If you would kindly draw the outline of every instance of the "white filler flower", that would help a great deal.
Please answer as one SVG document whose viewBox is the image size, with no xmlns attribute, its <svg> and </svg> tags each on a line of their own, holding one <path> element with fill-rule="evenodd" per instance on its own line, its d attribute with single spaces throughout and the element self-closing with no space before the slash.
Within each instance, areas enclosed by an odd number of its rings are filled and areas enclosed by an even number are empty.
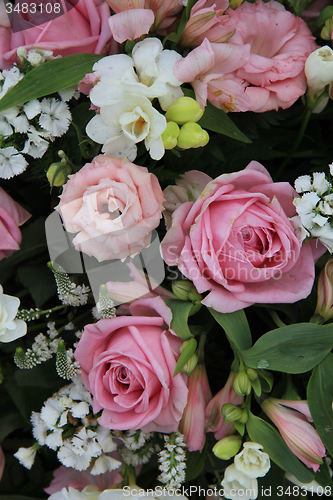
<svg viewBox="0 0 333 500">
<path fill-rule="evenodd" d="M 25 335 L 27 331 L 27 327 L 26 323 L 22 320 L 15 319 L 18 309 L 20 301 L 17 297 L 10 296 L 3 293 L 3 289 L 0 284 L 0 341 L 5 343 L 13 341 Z"/>
<path fill-rule="evenodd" d="M 19 152 L 16 148 L 11 146 L 0 149 L 0 178 L 9 179 L 13 177 L 22 173 L 26 169 L 28 164 L 24 157 Z"/>
</svg>

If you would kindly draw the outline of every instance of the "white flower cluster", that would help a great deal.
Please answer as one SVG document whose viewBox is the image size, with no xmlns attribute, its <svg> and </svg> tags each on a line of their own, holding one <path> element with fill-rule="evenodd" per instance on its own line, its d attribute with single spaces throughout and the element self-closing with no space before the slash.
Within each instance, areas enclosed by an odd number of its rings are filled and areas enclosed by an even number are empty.
<svg viewBox="0 0 333 500">
<path fill-rule="evenodd" d="M 161 41 L 156 38 L 147 38 L 133 46 L 132 57 L 122 54 L 108 56 L 97 62 L 93 67 L 93 78 L 96 83 L 90 93 L 90 101 L 100 110 L 88 124 L 86 130 L 88 136 L 96 142 L 103 145 L 102 152 L 109 156 L 127 157 L 132 162 L 137 156 L 137 143 L 144 141 L 146 148 L 153 159 L 160 160 L 164 154 L 164 148 L 161 135 L 166 128 L 166 121 L 165 116 L 158 112 L 152 105 L 152 100 L 157 97 L 163 110 L 167 110 L 176 99 L 184 95 L 180 87 L 182 82 L 178 81 L 174 75 L 173 68 L 177 60 L 183 57 L 173 50 L 164 50 Z"/>
<path fill-rule="evenodd" d="M 28 163 L 23 155 L 28 154 L 34 158 L 41 158 L 48 148 L 49 142 L 63 135 L 67 130 L 71 121 L 71 114 L 68 106 L 65 101 L 70 99 L 74 94 L 74 89 L 73 92 L 64 91 L 60 100 L 53 98 L 34 99 L 26 103 L 0 112 L 0 161 L 0 178 L 7 179 L 20 174 L 26 169 Z M 0 72 L 0 99 L 24 77 L 18 67 Z M 24 148 L 19 151 L 17 144 L 21 144 L 24 139 Z"/>
<path fill-rule="evenodd" d="M 88 299 L 88 293 L 91 289 L 85 285 L 77 285 L 71 281 L 68 275 L 61 266 L 54 262 L 50 262 L 49 267 L 53 272 L 56 282 L 58 295 L 59 299 L 64 305 L 68 305 L 76 307 L 87 304 Z"/>
<path fill-rule="evenodd" d="M 184 441 L 184 436 L 178 432 L 172 433 L 174 434 L 164 436 L 165 442 L 164 449 L 159 454 L 159 469 L 161 473 L 158 478 L 161 482 L 165 484 L 167 489 L 178 489 L 185 480 L 186 461 L 186 456 L 185 452 L 186 448 Z"/>
<path fill-rule="evenodd" d="M 314 172 L 312 178 L 308 175 L 298 177 L 295 182 L 295 189 L 301 196 L 293 200 L 298 215 L 296 222 L 299 226 L 299 230 L 301 233 L 301 239 L 308 237 L 318 238 L 325 247 L 332 253 L 333 251 L 333 186 L 326 178 L 324 172 Z M 330 167 L 331 174 L 333 177 L 333 163 Z"/>
<path fill-rule="evenodd" d="M 262 445 L 252 442 L 245 442 L 243 450 L 235 456 L 234 463 L 226 468 L 224 478 L 221 484 L 224 489 L 224 497 L 228 499 L 237 500 L 255 500 L 258 495 L 258 483 L 257 478 L 265 476 L 270 468 L 270 460 L 268 454 L 261 451 Z"/>
<path fill-rule="evenodd" d="M 124 432 L 114 431 L 112 434 L 123 442 L 123 446 L 117 448 L 126 464 L 131 465 L 135 467 L 147 463 L 153 454 L 155 454 L 160 451 L 160 446 L 154 441 L 155 433 L 145 433 L 140 430 L 131 430 Z"/>
<path fill-rule="evenodd" d="M 107 454 L 115 451 L 117 446 L 112 437 L 110 430 L 98 425 L 92 410 L 92 402 L 90 393 L 84 388 L 81 377 L 77 376 L 70 385 L 64 387 L 45 402 L 40 412 L 33 412 L 31 418 L 33 429 L 33 434 L 37 442 L 41 446 L 45 445 L 56 451 L 59 461 L 64 465 L 80 471 L 85 470 L 92 466 L 91 474 L 98 475 L 117 468 L 122 464 Z"/>
</svg>

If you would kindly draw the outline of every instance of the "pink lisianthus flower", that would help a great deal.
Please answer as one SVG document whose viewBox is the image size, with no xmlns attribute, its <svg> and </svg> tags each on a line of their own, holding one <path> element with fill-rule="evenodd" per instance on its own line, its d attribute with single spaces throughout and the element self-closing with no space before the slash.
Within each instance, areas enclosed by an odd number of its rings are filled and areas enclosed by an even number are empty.
<svg viewBox="0 0 333 500">
<path fill-rule="evenodd" d="M 273 398 L 268 398 L 261 405 L 263 410 L 277 427 L 282 437 L 291 451 L 308 467 L 317 472 L 321 464 L 326 453 L 325 448 L 318 434 L 312 425 L 308 421 L 308 417 L 311 416 L 306 401 L 297 401 L 281 400 Z M 298 411 L 286 407 L 297 408 Z"/>
<path fill-rule="evenodd" d="M 205 38 L 201 45 L 192 50 L 184 59 L 180 59 L 175 63 L 174 70 L 177 79 L 184 82 L 190 82 L 195 92 L 197 102 L 204 109 L 208 100 L 217 107 L 227 111 L 247 111 L 250 107 L 250 99 L 246 94 L 242 79 L 236 77 L 233 73 L 239 68 L 245 65 L 250 56 L 250 45 L 244 45 L 229 43 L 211 43 Z"/>
<path fill-rule="evenodd" d="M 137 300 L 128 307 L 132 316 L 123 316 L 100 320 L 95 324 L 86 325 L 74 355 L 82 369 L 81 374 L 85 385 L 93 396 L 93 412 L 103 411 L 98 423 L 106 428 L 118 430 L 141 429 L 145 432 L 172 432 L 176 430 L 182 417 L 188 399 L 187 376 L 181 373 L 173 377 L 182 341 L 170 328 L 172 317 L 171 311 L 159 296 L 152 299 Z"/>
<path fill-rule="evenodd" d="M 188 402 L 184 411 L 183 417 L 181 421 L 179 429 L 181 433 L 185 435 L 186 439 L 186 445 L 189 451 L 202 451 L 204 446 L 206 437 L 205 430 L 205 425 L 206 421 L 205 416 L 205 411 L 208 403 L 212 397 L 205 367 L 203 364 L 198 364 L 190 374 L 188 380 Z"/>
<path fill-rule="evenodd" d="M 216 440 L 219 440 L 234 433 L 235 431 L 235 427 L 233 422 L 224 422 L 224 420 L 221 411 L 223 405 L 229 403 L 236 405 L 241 405 L 244 401 L 244 397 L 236 394 L 233 389 L 233 384 L 236 374 L 231 372 L 225 385 L 209 402 L 206 408 L 205 415 L 206 413 L 206 432 L 214 432 L 214 436 Z"/>
<path fill-rule="evenodd" d="M 257 0 L 253 4 L 245 2 L 235 10 L 230 9 L 226 12 L 236 23 L 236 32 L 232 39 L 233 43 L 242 45 L 249 44 L 251 48 L 250 58 L 243 66 L 234 71 L 234 76 L 243 80 L 247 83 L 246 94 L 251 98 L 251 111 L 260 112 L 281 108 L 285 109 L 290 107 L 299 97 L 305 93 L 307 84 L 304 72 L 305 62 L 310 53 L 314 51 L 317 47 L 310 30 L 302 19 L 287 11 L 281 3 L 272 0 L 265 4 L 262 0 Z"/>
<path fill-rule="evenodd" d="M 13 24 L 14 31 L 9 27 L 4 26 L 0 27 L 0 69 L 9 69 L 15 61 L 17 47 L 24 47 L 27 51 L 31 49 L 40 49 L 52 51 L 54 56 L 60 55 L 65 56 L 81 53 L 107 54 L 113 52 L 110 46 L 111 32 L 107 21 L 110 16 L 110 10 L 106 2 L 99 0 L 66 0 L 66 3 L 62 0 L 61 5 L 66 13 L 44 23 L 38 14 L 24 15 L 15 13 Z"/>
<path fill-rule="evenodd" d="M 163 257 L 168 265 L 176 265 L 185 276 L 191 280 L 199 293 L 210 292 L 203 300 L 203 304 L 223 313 L 230 313 L 256 303 L 292 303 L 308 296 L 313 286 L 315 261 L 325 250 L 321 244 L 316 247 L 315 243 L 306 243 L 302 246 L 290 219 L 296 214 L 293 199 L 297 194 L 291 185 L 284 182 L 274 183 L 267 170 L 257 162 L 253 161 L 242 171 L 222 175 L 208 183 L 196 200 L 183 203 L 172 213 L 172 224 L 161 244 Z"/>
<path fill-rule="evenodd" d="M 228 8 L 229 4 L 228 0 L 216 0 L 214 3 L 213 0 L 200 0 L 192 7 L 189 19 L 185 26 L 184 30 L 179 41 L 179 44 L 184 47 L 195 47 L 200 45 L 206 37 L 211 42 L 221 43 L 226 41 L 232 36 L 235 27 L 235 23 L 229 16 L 224 14 L 224 11 Z"/>
<path fill-rule="evenodd" d="M 22 239 L 22 236 L 19 227 L 29 219 L 31 215 L 15 201 L 0 187 L 0 260 L 13 254 L 14 251 L 19 250 Z"/>
</svg>

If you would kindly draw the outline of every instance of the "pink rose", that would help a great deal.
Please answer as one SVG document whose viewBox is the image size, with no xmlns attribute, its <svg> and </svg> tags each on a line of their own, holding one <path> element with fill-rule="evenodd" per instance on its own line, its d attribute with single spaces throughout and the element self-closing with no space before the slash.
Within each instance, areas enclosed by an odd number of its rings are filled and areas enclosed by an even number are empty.
<svg viewBox="0 0 333 500">
<path fill-rule="evenodd" d="M 71 177 L 65 186 L 56 210 L 60 213 L 67 231 L 71 233 L 79 232 L 73 240 L 76 249 L 96 258 L 100 261 L 115 259 L 124 259 L 128 256 L 132 256 L 149 246 L 151 239 L 151 231 L 159 225 L 163 206 L 164 197 L 157 178 L 144 167 L 138 166 L 125 159 L 121 160 L 103 155 L 98 155 L 91 164 L 87 164 Z"/>
<path fill-rule="evenodd" d="M 98 423 L 104 427 L 117 430 L 141 429 L 145 432 L 155 431 L 168 433 L 176 430 L 187 402 L 187 377 L 181 373 L 173 377 L 174 370 L 179 356 L 179 348 L 182 342 L 169 327 L 172 317 L 171 311 L 160 297 L 138 300 L 129 306 L 132 316 L 123 316 L 102 320 L 86 326 L 74 355 L 82 367 L 81 373 L 84 383 L 93 396 L 93 412 L 103 411 Z"/>
<path fill-rule="evenodd" d="M 299 97 L 305 93 L 307 85 L 304 70 L 305 62 L 309 54 L 317 48 L 310 30 L 302 19 L 287 11 L 281 3 L 272 0 L 265 4 L 262 0 L 257 0 L 253 4 L 245 2 L 235 10 L 228 9 L 227 14 L 236 21 L 236 32 L 231 39 L 232 43 L 243 45 L 250 44 L 251 48 L 250 59 L 245 65 L 234 72 L 235 76 L 246 81 L 248 85 L 246 92 L 251 100 L 251 111 L 260 112 L 281 108 L 285 109 L 291 106 Z"/>
<path fill-rule="evenodd" d="M 0 187 L 0 260 L 11 255 L 14 251 L 19 250 L 22 239 L 21 231 L 18 226 L 20 226 L 32 216 L 15 201 Z"/>
<path fill-rule="evenodd" d="M 43 22 L 45 18 L 45 12 L 39 14 L 24 15 L 15 13 L 13 20 L 13 29 L 1 25 L 0 30 L 0 69 L 9 69 L 15 61 L 17 47 L 23 46 L 28 50 L 36 48 L 53 51 L 53 55 L 67 56 L 79 53 L 85 53 L 108 54 L 111 48 L 105 46 L 111 40 L 111 32 L 107 21 L 110 16 L 110 10 L 106 2 L 99 0 L 67 0 L 61 4 L 69 10 L 63 15 L 59 16 L 48 22 Z"/>
<path fill-rule="evenodd" d="M 168 265 L 177 265 L 183 274 L 192 281 L 199 293 L 210 291 L 202 303 L 224 313 L 229 313 L 256 303 L 292 303 L 308 296 L 314 281 L 314 252 L 323 253 L 322 245 L 316 251 L 314 245 L 307 243 L 301 246 L 289 217 L 295 216 L 295 210 L 292 200 L 297 194 L 290 184 L 283 182 L 274 184 L 266 169 L 257 162 L 253 161 L 242 171 L 229 174 L 224 174 L 208 183 L 196 201 L 189 201 L 179 206 L 173 213 L 171 226 L 162 242 L 163 257 Z"/>
</svg>

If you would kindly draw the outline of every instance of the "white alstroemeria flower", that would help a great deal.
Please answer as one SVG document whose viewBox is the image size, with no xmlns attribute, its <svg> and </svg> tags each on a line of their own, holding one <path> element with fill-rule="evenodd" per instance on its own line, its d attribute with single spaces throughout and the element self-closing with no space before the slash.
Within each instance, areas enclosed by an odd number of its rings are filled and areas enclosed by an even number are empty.
<svg viewBox="0 0 333 500">
<path fill-rule="evenodd" d="M 270 459 L 268 454 L 260 450 L 264 447 L 262 445 L 254 442 L 246 442 L 243 444 L 244 448 L 240 453 L 235 456 L 234 461 L 235 466 L 238 471 L 246 475 L 252 479 L 265 476 L 270 468 Z"/>
<path fill-rule="evenodd" d="M 70 124 L 71 118 L 71 114 L 67 104 L 63 101 L 59 101 L 53 98 L 44 98 L 41 102 L 41 113 L 39 119 L 39 125 L 47 131 L 54 137 L 59 137 L 63 135 L 67 130 Z"/>
<path fill-rule="evenodd" d="M 235 464 L 232 464 L 226 468 L 224 478 L 221 484 L 224 489 L 224 497 L 228 499 L 237 500 L 255 500 L 258 495 L 258 482 L 256 478 L 250 478 L 246 475 L 236 469 Z"/>
<path fill-rule="evenodd" d="M 9 179 L 15 176 L 21 174 L 25 170 L 28 165 L 27 161 L 25 159 L 19 152 L 16 148 L 11 146 L 0 149 L 0 178 Z"/>
<path fill-rule="evenodd" d="M 161 159 L 164 153 L 164 148 L 161 136 L 166 127 L 166 118 L 156 110 L 152 105 L 149 99 L 139 94 L 132 94 L 125 93 L 123 99 L 101 108 L 100 114 L 95 116 L 88 124 L 86 128 L 87 135 L 96 142 L 104 145 L 102 151 L 109 156 L 127 157 L 132 162 L 136 156 L 136 144 L 144 140 L 146 149 L 149 151 L 151 157 L 156 160 Z"/>
<path fill-rule="evenodd" d="M 325 87 L 333 81 L 333 50 L 327 45 L 317 49 L 309 55 L 306 61 L 304 70 L 306 76 L 310 94 L 321 93 L 324 91 Z"/>
<path fill-rule="evenodd" d="M 18 450 L 14 455 L 19 461 L 22 465 L 28 469 L 32 469 L 31 468 L 34 462 L 36 454 L 36 449 L 32 446 L 33 447 L 25 448 L 22 447 L 18 449 Z"/>
<path fill-rule="evenodd" d="M 3 289 L 0 284 L 0 342 L 7 343 L 15 340 L 23 336 L 27 333 L 27 325 L 23 320 L 15 319 L 20 304 L 20 300 L 16 297 L 7 295 L 3 293 Z"/>
</svg>

